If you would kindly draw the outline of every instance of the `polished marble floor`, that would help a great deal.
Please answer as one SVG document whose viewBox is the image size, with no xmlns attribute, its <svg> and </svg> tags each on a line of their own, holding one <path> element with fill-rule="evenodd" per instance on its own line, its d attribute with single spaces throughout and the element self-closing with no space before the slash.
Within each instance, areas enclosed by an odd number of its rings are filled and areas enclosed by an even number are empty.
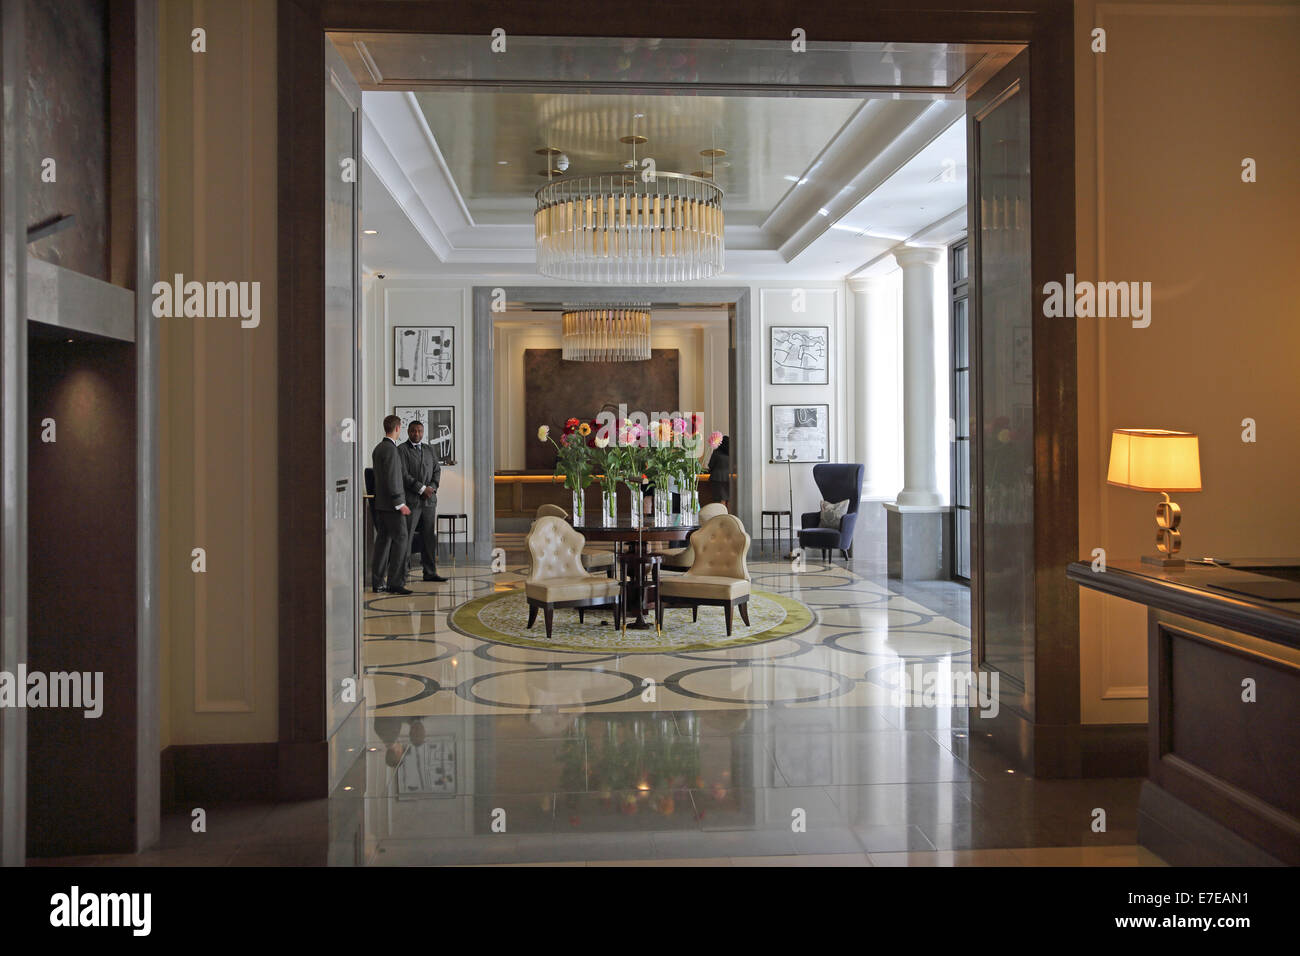
<svg viewBox="0 0 1300 956">
<path fill-rule="evenodd" d="M 773 552 L 750 563 L 758 586 L 788 595 L 813 610 L 815 621 L 799 633 L 728 650 L 660 654 L 564 652 L 495 644 L 450 629 L 447 616 L 457 605 L 493 590 L 520 587 L 521 555 L 509 555 L 503 570 L 445 560 L 446 584 L 413 583 L 410 597 L 367 594 L 363 657 L 367 695 L 366 746 L 331 799 L 291 805 L 211 807 L 206 832 L 193 833 L 188 813 L 167 816 L 161 846 L 142 855 L 58 861 L 67 863 L 210 865 L 864 865 L 1109 866 L 1161 865 L 1135 843 L 1139 779 L 1035 780 L 1014 772 L 961 699 L 902 693 L 897 678 L 916 669 L 943 676 L 969 669 L 968 590 L 950 582 L 903 584 L 886 579 L 882 548 L 860 541 L 854 561 L 814 562 L 797 571 Z"/>
</svg>

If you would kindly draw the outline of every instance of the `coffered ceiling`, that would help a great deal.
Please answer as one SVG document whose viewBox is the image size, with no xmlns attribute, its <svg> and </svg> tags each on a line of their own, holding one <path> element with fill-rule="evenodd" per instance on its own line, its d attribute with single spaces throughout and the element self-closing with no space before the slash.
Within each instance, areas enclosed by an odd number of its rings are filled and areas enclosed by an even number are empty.
<svg viewBox="0 0 1300 956">
<path fill-rule="evenodd" d="M 472 79 L 453 79 L 456 70 L 428 52 L 449 38 L 333 38 L 363 85 L 363 224 L 362 259 L 367 271 L 396 275 L 537 277 L 532 219 L 535 191 L 551 177 L 615 171 L 633 156 L 654 158 L 657 170 L 710 174 L 725 193 L 727 256 L 724 278 L 839 278 L 855 274 L 903 240 L 943 242 L 963 231 L 966 190 L 964 100 L 971 87 L 1016 52 L 1016 47 L 929 47 L 851 44 L 871 50 L 822 51 L 821 84 L 812 89 L 790 82 L 790 59 L 774 49 L 760 54 L 686 49 L 645 60 L 642 80 L 621 84 L 610 78 L 645 50 L 631 49 L 602 75 L 595 61 L 615 50 L 600 46 L 591 65 L 567 61 L 568 79 L 547 82 L 548 63 L 539 45 L 529 49 L 535 61 L 508 67 L 518 75 L 485 76 L 497 61 L 462 63 Z M 777 80 L 758 90 L 729 81 L 737 71 L 711 61 L 717 55 Z M 681 82 L 681 56 L 694 65 L 695 82 Z M 619 141 L 631 135 L 646 139 L 634 145 Z"/>
<path fill-rule="evenodd" d="M 610 172 L 632 159 L 653 158 L 658 170 L 710 174 L 725 193 L 729 224 L 759 226 L 864 102 L 859 98 L 823 98 L 811 99 L 703 96 L 515 93 L 480 90 L 415 93 L 415 99 L 443 155 L 456 188 L 477 222 L 510 224 L 532 214 L 535 190 L 547 180 L 544 174 L 558 162 L 565 175 Z M 643 136 L 647 142 L 636 146 L 620 143 L 621 136 Z M 536 150 L 549 148 L 561 150 L 550 162 Z M 706 158 L 701 152 L 716 148 L 726 150 L 722 157 Z"/>
</svg>

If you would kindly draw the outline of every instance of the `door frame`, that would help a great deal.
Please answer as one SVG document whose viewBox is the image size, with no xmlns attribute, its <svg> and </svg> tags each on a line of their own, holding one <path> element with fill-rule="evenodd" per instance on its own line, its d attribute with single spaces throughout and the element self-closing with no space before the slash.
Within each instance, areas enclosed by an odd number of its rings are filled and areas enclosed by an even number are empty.
<svg viewBox="0 0 1300 956">
<path fill-rule="evenodd" d="M 474 369 L 494 369 L 494 325 L 493 298 L 500 289 L 508 302 L 562 301 L 568 303 L 647 300 L 656 303 L 694 303 L 703 300 L 728 306 L 731 347 L 729 351 L 729 392 L 737 398 L 730 412 L 729 431 L 732 437 L 733 460 L 745 464 L 744 475 L 761 474 L 761 442 L 750 438 L 756 434 L 752 403 L 739 398 L 753 393 L 752 357 L 756 342 L 751 323 L 750 287 L 685 284 L 674 287 L 586 287 L 554 285 L 473 286 L 471 327 Z M 495 384 L 493 375 L 476 373 L 473 380 L 472 419 L 475 439 L 473 458 L 475 481 L 494 473 L 495 441 Z M 491 492 L 481 494 L 477 488 L 473 496 L 475 538 L 472 550 L 476 561 L 489 561 L 493 545 L 490 531 L 495 525 L 495 495 Z M 750 529 L 758 527 L 756 483 L 739 481 L 735 490 L 733 510 Z"/>
<path fill-rule="evenodd" d="M 1031 88 L 1032 278 L 1035 290 L 1075 270 L 1074 12 L 1067 0 L 996 0 L 953 11 L 954 0 L 889 0 L 873 5 L 807 5 L 794 0 L 770 0 L 761 17 L 741 15 L 741 6 L 668 0 L 654 5 L 616 5 L 578 0 L 558 14 L 555 7 L 508 0 L 486 7 L 445 0 L 277 0 L 278 90 L 278 267 L 279 417 L 286 422 L 323 405 L 324 207 L 320 160 L 325 148 L 322 84 L 325 33 L 335 31 L 455 34 L 488 37 L 496 27 L 516 35 L 616 36 L 769 41 L 799 27 L 813 40 L 1027 44 Z M 1038 407 L 1034 410 L 1036 633 L 1050 637 L 1053 666 L 1038 675 L 1039 691 L 1048 700 L 1073 661 L 1075 690 L 1072 700 L 1066 688 L 1054 715 L 1064 723 L 1078 724 L 1078 593 L 1066 583 L 1065 568 L 1078 554 L 1076 327 L 1071 323 L 1035 323 L 1033 357 Z M 319 501 L 279 510 L 279 691 L 278 792 L 283 800 L 327 795 L 328 763 L 326 750 L 324 494 Z M 321 432 L 290 427 L 279 439 L 281 500 L 300 502 L 303 483 L 324 489 L 325 465 Z"/>
</svg>

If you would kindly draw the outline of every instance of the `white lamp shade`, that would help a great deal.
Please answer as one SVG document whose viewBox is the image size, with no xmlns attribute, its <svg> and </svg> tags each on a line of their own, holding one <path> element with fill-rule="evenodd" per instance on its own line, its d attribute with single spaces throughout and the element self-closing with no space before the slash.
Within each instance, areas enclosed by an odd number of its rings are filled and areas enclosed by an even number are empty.
<svg viewBox="0 0 1300 956">
<path fill-rule="evenodd" d="M 1107 482 L 1111 484 L 1137 490 L 1160 492 L 1192 492 L 1201 490 L 1198 435 L 1191 433 L 1159 429 L 1114 429 L 1112 439 Z"/>
</svg>

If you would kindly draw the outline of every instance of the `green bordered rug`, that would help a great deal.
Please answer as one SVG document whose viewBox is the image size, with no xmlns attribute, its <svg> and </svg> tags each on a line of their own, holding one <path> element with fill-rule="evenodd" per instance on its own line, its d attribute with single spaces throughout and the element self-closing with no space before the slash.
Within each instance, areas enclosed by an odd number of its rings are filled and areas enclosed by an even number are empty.
<svg viewBox="0 0 1300 956">
<path fill-rule="evenodd" d="M 724 649 L 773 641 L 806 630 L 815 620 L 809 607 L 785 595 L 754 589 L 748 607 L 751 625 L 746 627 L 737 612 L 734 616 L 732 637 L 727 637 L 722 607 L 700 607 L 697 622 L 692 623 L 690 608 L 669 608 L 665 611 L 663 632 L 657 635 L 654 629 L 618 631 L 612 625 L 613 613 L 608 609 L 587 609 L 584 623 L 579 623 L 577 609 L 556 608 L 552 639 L 547 640 L 541 613 L 532 629 L 527 629 L 528 605 L 522 588 L 487 595 L 456 607 L 449 619 L 455 631 L 485 641 L 521 647 L 579 652 L 662 653 Z"/>
</svg>

